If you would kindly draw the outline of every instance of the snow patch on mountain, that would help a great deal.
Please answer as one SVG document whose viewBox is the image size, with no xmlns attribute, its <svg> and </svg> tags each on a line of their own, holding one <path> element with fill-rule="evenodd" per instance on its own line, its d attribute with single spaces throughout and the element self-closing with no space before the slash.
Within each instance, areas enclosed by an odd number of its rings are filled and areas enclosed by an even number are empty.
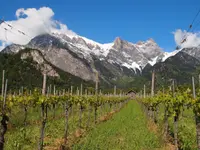
<svg viewBox="0 0 200 150">
<path fill-rule="evenodd" d="M 157 62 L 158 56 L 157 56 L 150 61 L 147 62 L 152 66 L 154 66 Z"/>
<path fill-rule="evenodd" d="M 108 55 L 109 51 L 112 47 L 115 44 L 113 43 L 102 44 L 89 39 L 78 35 L 72 35 L 68 36 L 70 35 L 60 34 L 55 34 L 54 32 L 53 36 L 55 36 L 61 40 L 61 41 L 65 43 L 65 42 L 72 45 L 77 47 L 81 49 L 84 54 L 85 51 L 87 55 L 91 54 L 92 53 L 98 56 L 102 55 L 102 56 L 106 57 Z M 75 43 L 74 41 L 75 39 Z"/>
<path fill-rule="evenodd" d="M 105 44 L 100 44 L 96 45 L 100 48 L 98 49 L 93 48 L 91 51 L 91 52 L 95 53 L 96 56 L 100 56 L 107 57 L 107 56 L 110 51 L 110 50 L 114 44 L 115 43 L 109 43 Z"/>
<path fill-rule="evenodd" d="M 136 70 L 137 68 L 140 72 L 141 71 L 141 67 L 135 62 L 132 62 L 132 64 L 125 63 L 121 65 L 130 69 L 133 69 L 135 72 L 136 74 Z"/>
<path fill-rule="evenodd" d="M 166 59 L 175 55 L 183 49 L 178 49 L 180 50 L 176 50 L 171 52 L 165 52 L 163 58 L 162 57 L 162 61 L 163 63 Z"/>
<path fill-rule="evenodd" d="M 108 43 L 106 44 L 101 44 L 102 49 L 103 51 L 102 50 L 102 55 L 106 57 L 108 54 L 110 49 L 113 47 L 114 43 Z"/>
</svg>

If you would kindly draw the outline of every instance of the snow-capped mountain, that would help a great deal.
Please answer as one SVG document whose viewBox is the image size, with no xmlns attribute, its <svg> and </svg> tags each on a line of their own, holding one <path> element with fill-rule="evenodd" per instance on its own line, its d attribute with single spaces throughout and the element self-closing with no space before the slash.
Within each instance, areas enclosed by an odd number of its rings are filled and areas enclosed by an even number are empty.
<svg viewBox="0 0 200 150">
<path fill-rule="evenodd" d="M 81 36 L 76 35 L 72 36 L 68 36 L 63 34 L 51 34 L 56 37 L 62 41 L 64 43 L 66 43 L 70 45 L 71 46 L 73 46 L 79 48 L 79 51 L 84 55 L 90 55 L 92 53 L 98 56 L 107 56 L 108 53 L 110 48 L 113 46 L 113 43 L 103 44 L 101 44 L 92 40 L 86 38 Z"/>
<path fill-rule="evenodd" d="M 29 44 L 25 46 L 13 45 L 9 46 L 2 51 L 6 52 L 10 52 L 14 53 L 19 51 L 19 49 L 23 49 L 24 47 L 28 47 L 32 48 L 39 49 L 47 55 L 52 55 L 51 54 L 52 48 L 58 54 L 62 52 L 56 51 L 55 50 L 56 47 L 67 49 L 70 49 L 70 51 L 76 53 L 80 57 L 87 60 L 88 62 L 92 62 L 92 56 L 98 57 L 101 61 L 105 60 L 112 64 L 116 64 L 123 67 L 134 70 L 136 72 L 141 70 L 145 65 L 154 60 L 156 56 L 161 55 L 164 53 L 160 47 L 151 39 L 150 39 L 145 42 L 139 42 L 136 44 L 123 40 L 119 37 L 114 40 L 114 42 L 106 44 L 101 44 L 99 43 L 78 35 L 69 36 L 64 34 L 52 34 L 50 35 L 42 35 L 38 36 L 31 40 Z M 53 54 L 54 58 L 55 59 L 56 54 Z M 49 58 L 53 59 L 53 57 L 49 56 Z M 61 67 L 62 70 L 65 67 Z"/>
<path fill-rule="evenodd" d="M 163 62 L 170 57 L 174 56 L 181 51 L 199 59 L 200 57 L 199 47 L 195 48 L 183 49 L 177 50 L 169 53 L 163 51 L 153 39 L 150 39 L 146 41 L 141 41 L 137 43 L 132 43 L 117 37 L 112 43 L 102 44 L 78 35 L 69 35 L 63 34 L 53 33 L 51 34 L 46 34 L 38 36 L 34 38 L 26 45 L 17 45 L 13 44 L 5 48 L 2 52 L 7 53 L 17 53 L 21 50 L 27 48 L 36 49 L 41 51 L 46 59 L 55 66 L 73 75 L 80 77 L 85 80 L 95 80 L 95 74 L 96 70 L 99 71 L 101 78 L 106 82 L 111 79 L 115 79 L 116 77 L 120 77 L 124 75 L 128 76 L 132 76 L 136 74 L 141 74 L 143 70 L 147 64 L 152 66 L 159 62 Z"/>
<path fill-rule="evenodd" d="M 153 66 L 157 63 L 160 62 L 165 62 L 165 60 L 173 56 L 174 56 L 178 53 L 182 51 L 182 49 L 178 49 L 180 50 L 176 50 L 171 52 L 167 52 L 161 53 L 155 57 L 150 61 L 148 61 L 148 65 L 149 63 L 152 67 Z"/>
<path fill-rule="evenodd" d="M 121 66 L 126 66 L 124 67 L 130 68 L 134 70 L 138 69 L 140 70 L 145 67 L 146 64 L 154 59 L 154 57 L 162 55 L 164 53 L 160 47 L 152 40 L 154 39 L 150 39 L 145 42 L 140 42 L 136 44 L 120 39 L 122 38 L 117 37 L 114 41 L 114 42 L 106 44 L 101 44 L 88 39 L 84 37 L 78 36 L 70 37 L 70 38 L 64 35 L 55 35 L 59 38 L 64 42 L 66 42 L 72 46 L 78 47 L 78 51 L 82 53 L 85 56 L 92 54 L 99 57 L 102 61 L 103 60 L 107 59 L 110 63 L 115 63 Z"/>
<path fill-rule="evenodd" d="M 184 48 L 183 47 L 182 51 L 200 60 L 200 46 L 196 46 L 198 47 Z"/>
<path fill-rule="evenodd" d="M 101 44 L 81 36 L 76 35 L 72 36 L 68 36 L 61 34 L 52 34 L 65 44 L 67 43 L 71 49 L 72 48 L 77 53 L 81 53 L 84 57 L 88 58 L 92 55 L 98 56 L 100 60 L 107 60 L 111 63 L 113 63 L 135 70 L 140 70 L 145 67 L 145 65 L 152 61 L 158 56 L 162 55 L 164 53 L 161 48 L 157 45 L 153 39 L 150 39 L 145 42 L 139 42 L 136 44 L 131 43 L 121 39 L 121 38 L 117 37 L 114 41 L 114 42 L 106 44 Z"/>
</svg>

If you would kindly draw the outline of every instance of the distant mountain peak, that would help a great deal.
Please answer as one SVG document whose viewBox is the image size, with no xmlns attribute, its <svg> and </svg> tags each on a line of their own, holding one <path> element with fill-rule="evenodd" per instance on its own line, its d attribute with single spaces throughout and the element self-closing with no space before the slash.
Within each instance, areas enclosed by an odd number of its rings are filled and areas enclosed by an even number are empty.
<svg viewBox="0 0 200 150">
<path fill-rule="evenodd" d="M 114 41 L 114 43 L 118 44 L 117 43 L 119 44 L 120 43 L 124 42 L 123 41 L 120 37 L 116 37 Z"/>
<path fill-rule="evenodd" d="M 114 48 L 120 50 L 118 49 L 122 49 L 123 44 L 123 40 L 119 37 L 116 37 L 116 39 L 114 41 L 114 47 L 113 45 Z"/>
<path fill-rule="evenodd" d="M 123 40 L 119 37 L 116 37 L 114 41 L 114 42 L 118 42 Z"/>
<path fill-rule="evenodd" d="M 146 41 L 149 42 L 156 43 L 154 39 L 152 38 L 150 38 Z"/>
<path fill-rule="evenodd" d="M 146 42 L 142 41 L 139 41 L 135 44 L 138 45 L 142 45 Z"/>
</svg>

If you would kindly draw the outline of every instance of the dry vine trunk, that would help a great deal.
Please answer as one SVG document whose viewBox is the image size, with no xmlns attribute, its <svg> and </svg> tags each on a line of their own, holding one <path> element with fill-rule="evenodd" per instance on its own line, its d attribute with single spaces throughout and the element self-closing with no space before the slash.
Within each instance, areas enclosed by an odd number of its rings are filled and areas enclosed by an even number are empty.
<svg viewBox="0 0 200 150">
<path fill-rule="evenodd" d="M 4 145 L 5 141 L 4 137 L 7 131 L 7 123 L 9 120 L 8 116 L 4 114 L 3 114 L 1 122 L 1 126 L 0 139 L 0 150 L 3 150 L 4 149 Z"/>
<path fill-rule="evenodd" d="M 195 112 L 195 116 L 196 126 L 196 132 L 197 140 L 197 144 L 198 150 L 200 150 L 200 117 L 197 112 Z"/>
<path fill-rule="evenodd" d="M 175 149 L 178 150 L 179 150 L 178 145 L 178 114 L 176 113 L 174 117 L 174 139 Z"/>
<path fill-rule="evenodd" d="M 40 133 L 39 145 L 38 149 L 41 150 L 43 149 L 44 139 L 44 135 L 45 127 L 47 119 L 47 105 L 46 108 L 44 103 L 41 104 L 42 112 L 42 125 Z"/>
<path fill-rule="evenodd" d="M 66 146 L 67 142 L 68 130 L 68 120 L 69 112 L 69 108 L 67 103 L 66 101 L 65 112 L 65 120 L 66 118 L 65 126 L 64 139 L 64 143 Z"/>
</svg>

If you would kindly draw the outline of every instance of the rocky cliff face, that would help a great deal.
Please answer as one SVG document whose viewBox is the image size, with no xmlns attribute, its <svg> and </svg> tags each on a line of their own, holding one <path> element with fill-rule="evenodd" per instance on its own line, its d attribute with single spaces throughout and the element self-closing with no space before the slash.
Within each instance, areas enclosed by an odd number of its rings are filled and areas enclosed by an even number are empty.
<svg viewBox="0 0 200 150">
<path fill-rule="evenodd" d="M 107 58 L 111 61 L 109 62 L 114 62 L 122 66 L 124 66 L 130 69 L 132 69 L 137 70 L 135 69 L 141 70 L 141 69 L 148 61 L 148 60 L 137 48 L 135 44 L 125 41 L 119 38 L 116 38 L 116 39 L 113 46 L 110 50 L 107 56 Z"/>
<path fill-rule="evenodd" d="M 69 45 L 66 43 L 62 43 L 60 40 L 53 36 L 49 35 L 42 35 L 38 37 L 33 39 L 28 45 L 28 47 L 29 47 L 40 50 L 44 55 L 47 60 L 57 67 L 76 76 L 83 78 L 85 80 L 95 80 L 95 76 L 94 71 L 90 66 L 87 59 L 84 59 L 84 55 L 83 55 L 80 53 L 75 53 L 73 47 Z"/>
<path fill-rule="evenodd" d="M 140 42 L 136 44 L 136 46 L 139 50 L 139 51 L 143 53 L 143 54 L 148 60 L 152 60 L 152 59 L 161 55 L 164 53 L 162 50 L 153 39 L 150 39 L 145 42 Z"/>
<path fill-rule="evenodd" d="M 52 66 L 47 63 L 39 51 L 35 50 L 30 50 L 32 51 L 25 52 L 21 54 L 21 59 L 24 60 L 28 59 L 29 58 L 33 59 L 33 61 L 37 63 L 37 67 L 36 65 L 37 70 L 40 70 L 42 74 L 47 73 L 48 76 L 55 77 L 60 77 L 60 76 Z"/>
<path fill-rule="evenodd" d="M 196 47 L 186 48 L 182 49 L 182 51 L 190 55 L 191 56 L 192 56 L 200 60 L 200 46 Z"/>
</svg>

